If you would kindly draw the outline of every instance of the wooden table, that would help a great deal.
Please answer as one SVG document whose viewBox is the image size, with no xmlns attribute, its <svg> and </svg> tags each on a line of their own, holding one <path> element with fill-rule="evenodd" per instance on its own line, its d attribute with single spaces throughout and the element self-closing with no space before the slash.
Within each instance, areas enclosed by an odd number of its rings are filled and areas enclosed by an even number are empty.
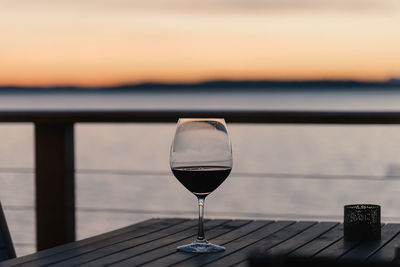
<svg viewBox="0 0 400 267">
<path fill-rule="evenodd" d="M 45 265 L 68 266 L 74 266 L 78 265 L 91 266 L 113 265 L 118 266 L 134 266 L 138 265 L 159 266 L 175 265 L 182 266 L 197 266 L 201 265 L 214 266 L 222 266 L 233 265 L 246 266 L 247 258 L 250 252 L 258 248 L 275 253 L 295 255 L 337 258 L 343 259 L 374 260 L 378 259 L 390 261 L 394 258 L 396 245 L 400 242 L 400 224 L 387 224 L 382 226 L 382 237 L 380 241 L 366 243 L 348 242 L 343 240 L 343 225 L 336 222 L 287 221 L 245 220 L 207 220 L 205 224 L 207 238 L 215 243 L 226 247 L 226 251 L 221 253 L 196 255 L 176 251 L 177 246 L 193 241 L 197 232 L 197 220 L 175 218 L 171 219 L 153 219 L 90 238 L 45 250 L 29 255 L 0 263 L 1 266 L 41 266 Z"/>
</svg>

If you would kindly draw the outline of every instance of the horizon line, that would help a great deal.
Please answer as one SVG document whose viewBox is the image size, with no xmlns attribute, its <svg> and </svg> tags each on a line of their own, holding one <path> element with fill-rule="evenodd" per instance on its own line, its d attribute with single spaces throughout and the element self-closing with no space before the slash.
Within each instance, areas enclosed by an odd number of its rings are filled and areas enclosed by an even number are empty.
<svg viewBox="0 0 400 267">
<path fill-rule="evenodd" d="M 111 85 L 98 86 L 78 85 L 67 84 L 63 85 L 0 85 L 0 89 L 80 89 L 131 89 L 163 88 L 177 87 L 181 88 L 185 87 L 198 88 L 213 86 L 213 87 L 240 86 L 238 87 L 248 86 L 252 86 L 256 87 L 272 85 L 283 86 L 306 85 L 358 85 L 362 86 L 373 85 L 400 85 L 400 78 L 389 78 L 385 80 L 367 80 L 345 79 L 341 80 L 337 79 L 296 80 L 274 79 L 253 79 L 255 80 L 250 79 L 236 80 L 232 79 L 210 80 L 191 82 L 162 82 L 154 81 L 142 82 L 122 83 Z"/>
</svg>

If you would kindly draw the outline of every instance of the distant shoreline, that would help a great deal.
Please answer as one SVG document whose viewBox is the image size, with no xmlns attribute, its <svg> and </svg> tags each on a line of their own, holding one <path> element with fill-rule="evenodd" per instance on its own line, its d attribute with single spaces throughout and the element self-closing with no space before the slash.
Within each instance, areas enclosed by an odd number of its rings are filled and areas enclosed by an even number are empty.
<svg viewBox="0 0 400 267">
<path fill-rule="evenodd" d="M 166 83 L 152 83 L 130 84 L 116 86 L 96 87 L 61 86 L 48 87 L 30 86 L 0 86 L 0 92 L 44 92 L 48 93 L 53 92 L 70 92 L 74 91 L 79 92 L 115 92 L 120 91 L 124 92 L 135 91 L 163 91 L 167 90 L 182 91 L 191 91 L 195 90 L 208 91 L 239 91 L 243 90 L 262 91 L 301 91 L 305 90 L 310 91 L 339 90 L 337 91 L 350 90 L 374 90 L 378 89 L 400 90 L 400 79 L 393 79 L 383 82 L 370 82 L 348 81 L 213 81 L 197 83 L 178 83 L 174 84 Z"/>
</svg>

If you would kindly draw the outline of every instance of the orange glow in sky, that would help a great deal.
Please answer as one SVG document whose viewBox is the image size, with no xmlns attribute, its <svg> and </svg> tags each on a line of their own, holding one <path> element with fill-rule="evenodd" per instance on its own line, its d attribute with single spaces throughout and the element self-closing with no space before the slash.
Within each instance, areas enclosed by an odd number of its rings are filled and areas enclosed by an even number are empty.
<svg viewBox="0 0 400 267">
<path fill-rule="evenodd" d="M 98 86 L 145 82 L 186 82 L 221 79 L 238 80 L 259 79 L 290 79 L 295 80 L 328 79 L 383 80 L 393 77 L 400 77 L 400 1 L 396 0 L 264 0 L 239 0 L 235 1 L 223 0 L 141 0 L 57 0 L 3 0 L 0 4 L 0 85 L 71 85 Z"/>
</svg>

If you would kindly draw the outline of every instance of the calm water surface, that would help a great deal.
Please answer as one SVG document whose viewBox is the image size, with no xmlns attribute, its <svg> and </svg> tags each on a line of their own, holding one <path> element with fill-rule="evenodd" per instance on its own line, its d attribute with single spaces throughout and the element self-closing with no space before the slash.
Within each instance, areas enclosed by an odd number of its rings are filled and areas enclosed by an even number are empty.
<svg viewBox="0 0 400 267">
<path fill-rule="evenodd" d="M 267 218 L 341 220 L 343 204 L 365 202 L 381 204 L 383 221 L 400 221 L 400 126 L 276 125 L 228 124 L 234 151 L 234 166 L 231 176 L 206 200 L 206 217 L 241 218 Z M 175 130 L 175 124 L 77 124 L 75 133 L 76 143 L 78 239 L 87 237 L 152 217 L 169 217 L 173 216 L 196 217 L 196 199 L 171 174 L 168 161 L 170 144 Z M 212 93 L 112 93 L 95 94 L 87 93 L 36 94 L 0 94 L 0 109 L 133 109 L 137 108 L 160 109 L 190 108 L 233 109 L 396 110 L 400 110 L 400 92 L 378 90 L 363 92 L 282 92 Z M 33 173 L 33 128 L 31 124 L 0 124 L 0 198 L 4 206 L 18 255 L 34 252 Z"/>
</svg>

